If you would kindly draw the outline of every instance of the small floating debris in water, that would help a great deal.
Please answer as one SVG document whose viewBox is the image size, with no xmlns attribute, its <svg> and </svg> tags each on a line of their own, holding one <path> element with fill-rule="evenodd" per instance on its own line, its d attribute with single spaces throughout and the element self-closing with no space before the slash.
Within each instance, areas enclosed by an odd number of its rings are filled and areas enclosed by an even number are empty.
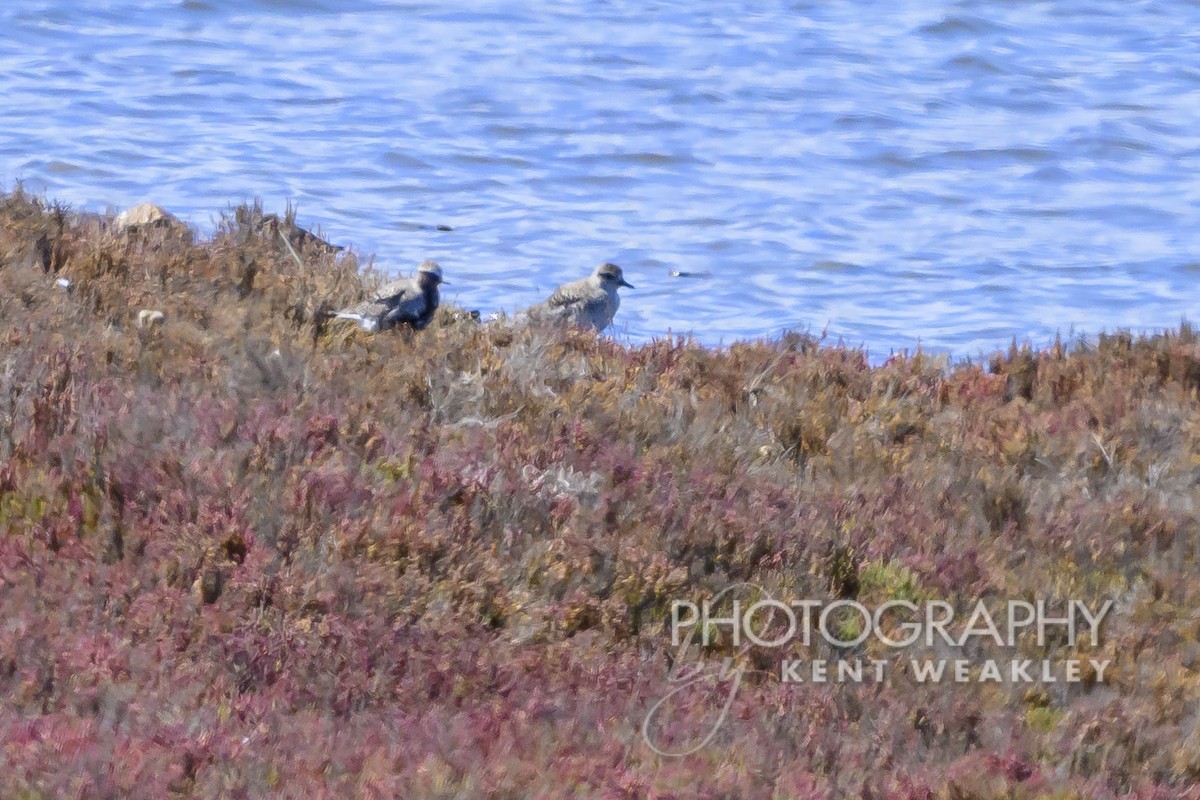
<svg viewBox="0 0 1200 800">
<path fill-rule="evenodd" d="M 443 224 L 439 224 L 435 226 L 435 230 L 445 232 L 450 232 L 455 229 L 451 226 Z"/>
<path fill-rule="evenodd" d="M 700 272 L 687 271 L 676 269 L 671 269 L 669 272 L 669 276 L 673 278 L 704 278 L 711 277 L 712 273 L 708 271 L 698 271 Z"/>
</svg>

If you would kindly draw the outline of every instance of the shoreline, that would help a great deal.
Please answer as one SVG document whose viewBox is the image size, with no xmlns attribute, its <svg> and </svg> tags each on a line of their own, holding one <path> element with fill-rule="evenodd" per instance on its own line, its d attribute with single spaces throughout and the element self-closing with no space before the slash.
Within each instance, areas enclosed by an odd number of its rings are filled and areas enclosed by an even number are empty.
<svg viewBox="0 0 1200 800">
<path fill-rule="evenodd" d="M 1038 353 L 1063 347 L 1069 349 L 1096 347 L 1102 337 L 1125 336 L 1152 338 L 1193 323 L 1185 316 L 1174 325 L 1126 326 L 1089 331 L 1079 329 L 1078 323 L 1065 323 L 1053 334 L 1013 334 L 986 347 L 975 345 L 974 350 L 958 345 L 927 345 L 920 331 L 909 334 L 912 346 L 870 342 L 848 335 L 828 332 L 829 322 L 812 321 L 795 327 L 784 325 L 768 330 L 711 341 L 696 337 L 694 331 L 683 333 L 668 332 L 648 333 L 633 337 L 623 328 L 619 314 L 614 324 L 606 331 L 607 335 L 627 346 L 636 347 L 671 338 L 693 341 L 710 350 L 719 350 L 741 344 L 774 343 L 791 334 L 813 337 L 825 345 L 864 352 L 872 365 L 878 366 L 895 357 L 911 357 L 919 352 L 926 358 L 944 359 L 949 366 L 962 363 L 986 363 L 998 355 L 1010 354 L 1013 347 Z M 320 228 L 308 229 L 295 223 L 295 207 L 287 204 L 282 212 L 264 211 L 261 200 L 230 205 L 215 214 L 214 223 L 206 228 L 176 217 L 163 207 L 147 202 L 123 210 L 110 206 L 104 211 L 77 211 L 64 204 L 73 227 L 99 226 L 107 229 L 120 226 L 120 217 L 131 214 L 152 214 L 156 220 L 169 220 L 192 231 L 195 242 L 201 244 L 220 234 L 221 221 L 240 213 L 256 213 L 278 223 L 287 221 L 285 227 L 303 240 L 352 257 L 360 264 L 373 265 L 379 254 L 367 254 L 350 245 L 339 245 L 324 238 Z M 711 273 L 699 273 L 670 269 L 667 274 L 673 280 L 711 279 Z M 512 315 L 514 309 L 502 304 L 496 309 L 477 308 L 484 319 L 495 316 Z M 24 194 L 31 200 L 51 209 L 60 204 L 41 195 Z M 394 274 L 381 272 L 376 276 L 385 281 L 411 271 L 413 265 L 407 265 Z M 454 231 L 449 225 L 431 223 L 421 226 L 429 230 Z M 622 301 L 628 306 L 638 300 L 635 294 Z M 526 300 L 531 303 L 544 298 L 532 296 Z M 19 182 L 11 193 L 21 193 Z"/>
</svg>

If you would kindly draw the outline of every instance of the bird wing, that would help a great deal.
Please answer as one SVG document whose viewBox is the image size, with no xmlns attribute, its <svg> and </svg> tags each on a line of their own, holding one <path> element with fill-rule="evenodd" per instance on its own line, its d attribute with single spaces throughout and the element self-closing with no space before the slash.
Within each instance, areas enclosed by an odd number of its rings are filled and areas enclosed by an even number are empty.
<svg viewBox="0 0 1200 800">
<path fill-rule="evenodd" d="M 386 319 L 389 324 L 407 323 L 415 327 L 424 327 L 430 315 L 430 310 L 423 294 L 418 293 L 409 297 L 404 294 L 396 295 L 394 299 L 394 304 L 386 315 Z"/>
<path fill-rule="evenodd" d="M 394 308 L 407 299 L 411 299 L 414 295 L 419 296 L 420 292 L 411 279 L 401 279 L 389 283 L 379 288 L 375 294 L 375 299 L 386 304 L 390 308 Z"/>
<path fill-rule="evenodd" d="M 557 288 L 548 299 L 541 304 L 541 308 L 550 311 L 579 306 L 586 303 L 589 298 L 587 290 L 588 286 L 585 279 L 564 284 Z"/>
<path fill-rule="evenodd" d="M 377 317 L 394 311 L 397 307 L 415 294 L 419 294 L 409 279 L 400 279 L 388 283 L 382 286 L 375 292 L 373 297 L 338 312 L 339 315 L 348 315 L 342 318 L 351 318 L 372 316 Z"/>
<path fill-rule="evenodd" d="M 335 316 L 342 318 L 355 319 L 362 317 L 377 317 L 387 311 L 389 307 L 386 303 L 378 299 L 370 299 L 338 311 Z"/>
</svg>

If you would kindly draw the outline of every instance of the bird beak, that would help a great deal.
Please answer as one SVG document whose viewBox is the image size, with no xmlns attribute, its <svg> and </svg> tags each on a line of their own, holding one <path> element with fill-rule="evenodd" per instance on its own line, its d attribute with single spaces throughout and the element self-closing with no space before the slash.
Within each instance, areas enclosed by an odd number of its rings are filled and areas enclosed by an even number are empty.
<svg viewBox="0 0 1200 800">
<path fill-rule="evenodd" d="M 633 285 L 629 283 L 622 278 L 618 281 L 618 285 L 626 287 L 632 289 L 636 289 Z"/>
<path fill-rule="evenodd" d="M 451 282 L 448 281 L 443 279 L 439 279 L 439 285 L 449 285 Z"/>
</svg>

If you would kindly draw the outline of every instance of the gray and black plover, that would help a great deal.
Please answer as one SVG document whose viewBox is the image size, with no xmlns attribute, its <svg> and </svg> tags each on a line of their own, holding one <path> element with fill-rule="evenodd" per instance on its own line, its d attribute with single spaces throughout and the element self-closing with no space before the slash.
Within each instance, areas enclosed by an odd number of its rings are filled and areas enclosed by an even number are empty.
<svg viewBox="0 0 1200 800">
<path fill-rule="evenodd" d="M 582 327 L 591 327 L 598 331 L 603 330 L 611 323 L 620 305 L 618 287 L 635 288 L 624 279 L 621 268 L 615 264 L 603 263 L 596 268 L 590 276 L 561 285 L 547 300 L 530 308 L 526 314 L 532 321 L 549 321 Z"/>
<path fill-rule="evenodd" d="M 426 260 L 419 266 L 415 276 L 411 278 L 402 278 L 384 285 L 375 294 L 374 298 L 335 313 L 334 318 L 356 321 L 367 331 L 386 330 L 399 325 L 407 325 L 416 330 L 424 329 L 432 319 L 439 305 L 439 286 L 444 282 L 440 266 L 434 260 Z"/>
</svg>

